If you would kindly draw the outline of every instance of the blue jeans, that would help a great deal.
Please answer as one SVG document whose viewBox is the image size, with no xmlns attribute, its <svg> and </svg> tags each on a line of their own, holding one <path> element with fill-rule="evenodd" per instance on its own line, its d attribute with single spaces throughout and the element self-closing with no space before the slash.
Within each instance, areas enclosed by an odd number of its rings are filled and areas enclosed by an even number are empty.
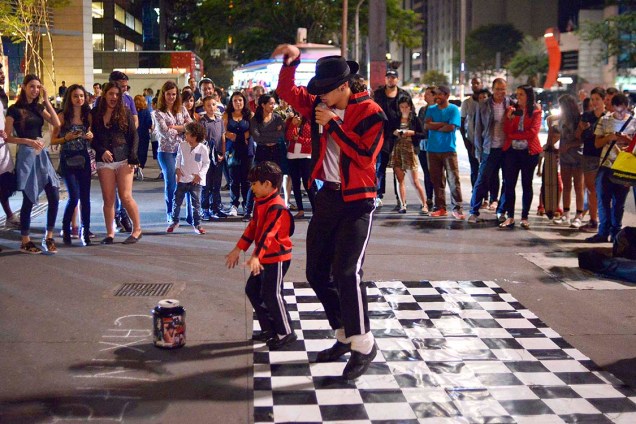
<svg viewBox="0 0 636 424">
<path fill-rule="evenodd" d="M 62 228 L 65 234 L 71 234 L 71 224 L 73 213 L 79 202 L 80 206 L 81 224 L 84 231 L 90 230 L 90 214 L 91 212 L 90 197 L 91 175 L 90 164 L 85 169 L 79 170 L 65 170 L 64 180 L 68 191 L 68 200 L 65 207 L 62 223 Z"/>
<path fill-rule="evenodd" d="M 172 216 L 172 223 L 179 223 L 179 218 L 180 208 L 186 194 L 188 194 L 192 201 L 193 221 L 189 221 L 188 223 L 192 223 L 195 227 L 199 226 L 201 219 L 200 211 L 201 207 L 199 200 L 201 192 L 201 186 L 192 182 L 188 183 L 183 183 L 179 182 L 174 193 Z"/>
<path fill-rule="evenodd" d="M 253 157 L 249 156 L 241 159 L 241 163 L 236 166 L 229 167 L 230 179 L 230 194 L 232 205 L 238 208 L 240 203 L 239 200 L 242 197 L 244 207 L 246 207 L 248 199 L 248 192 L 250 192 L 250 184 L 247 178 L 249 171 L 251 168 Z"/>
<path fill-rule="evenodd" d="M 223 172 L 223 164 L 226 162 L 222 162 L 218 164 L 210 163 L 210 166 L 206 175 L 206 185 L 202 187 L 201 202 L 201 206 L 204 211 L 211 211 L 215 214 L 223 209 L 220 192 Z"/>
<path fill-rule="evenodd" d="M 176 179 L 176 159 L 177 153 L 161 152 L 157 152 L 157 159 L 164 177 L 164 197 L 166 204 L 166 213 L 170 222 L 171 220 L 173 205 L 173 199 L 177 184 Z M 187 208 L 187 219 L 188 223 L 192 223 L 192 217 L 191 196 L 187 195 L 186 200 Z"/>
<path fill-rule="evenodd" d="M 49 179 L 49 183 L 44 188 L 46 195 L 48 204 L 47 211 L 47 216 L 46 231 L 53 231 L 58 211 L 59 199 L 59 189 L 52 184 Z M 29 236 L 31 221 L 31 215 L 33 204 L 23 191 L 23 200 L 20 215 L 21 236 Z"/>
<path fill-rule="evenodd" d="M 491 189 L 493 180 L 498 179 L 498 173 L 503 161 L 503 152 L 501 148 L 494 148 L 488 153 L 482 152 L 477 179 L 473 188 L 470 207 L 470 213 L 478 216 L 480 215 L 479 210 L 483 200 Z M 495 197 L 498 193 L 494 193 Z M 491 199 L 493 195 L 491 192 Z"/>
<path fill-rule="evenodd" d="M 530 209 L 533 196 L 533 190 L 532 181 L 535 169 L 538 163 L 539 155 L 530 155 L 528 150 L 515 150 L 511 148 L 504 153 L 505 204 L 504 208 L 508 215 L 508 218 L 514 218 L 514 213 L 516 198 L 516 185 L 520 173 L 523 192 L 522 199 L 522 208 L 521 219 L 527 219 L 529 214 Z"/>
<path fill-rule="evenodd" d="M 609 236 L 613 239 L 622 228 L 622 221 L 626 199 L 629 192 L 629 187 L 613 183 L 609 180 L 610 168 L 601 166 L 598 171 L 595 182 L 598 205 L 598 215 L 599 219 L 598 234 L 605 237 Z"/>
</svg>

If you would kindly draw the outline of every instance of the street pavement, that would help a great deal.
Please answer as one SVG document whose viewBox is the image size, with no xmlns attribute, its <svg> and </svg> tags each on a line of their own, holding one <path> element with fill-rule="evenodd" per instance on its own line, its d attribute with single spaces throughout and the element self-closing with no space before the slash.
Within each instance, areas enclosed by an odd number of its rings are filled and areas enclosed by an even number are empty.
<svg viewBox="0 0 636 424">
<path fill-rule="evenodd" d="M 0 389 L 0 423 L 59 422 L 130 422 L 247 423 L 253 420 L 252 315 L 251 308 L 243 292 L 247 274 L 243 268 L 228 270 L 223 261 L 246 225 L 238 218 L 203 224 L 209 233 L 197 236 L 185 222 L 174 234 L 166 234 L 162 182 L 154 180 L 159 170 L 151 159 L 143 182 L 135 182 L 134 196 L 140 207 L 144 237 L 137 245 L 122 245 L 125 235 L 117 234 L 115 245 L 82 247 L 77 239 L 71 248 L 60 245 L 57 255 L 26 255 L 19 252 L 19 231 L 0 229 L 0 308 L 5 316 L 0 323 L 1 384 Z M 404 215 L 391 211 L 393 196 L 390 189 L 383 207 L 378 210 L 364 265 L 364 280 L 487 280 L 496 282 L 585 355 L 636 389 L 636 285 L 614 281 L 603 282 L 591 274 L 579 273 L 571 263 L 575 251 L 592 247 L 581 243 L 584 234 L 550 225 L 546 218 L 535 216 L 540 179 L 535 178 L 535 196 L 531 217 L 532 231 L 496 229 L 493 213 L 482 214 L 487 220 L 476 225 L 451 219 L 418 216 L 419 203 L 410 184 L 408 189 L 409 211 Z M 152 345 L 150 312 L 161 298 L 177 298 L 187 310 L 187 344 L 179 350 L 161 350 Z M 285 281 L 304 281 L 306 219 L 296 222 L 294 257 Z M 116 297 L 113 292 L 124 283 L 172 283 L 170 291 L 164 297 Z M 99 182 L 92 181 L 92 229 L 99 241 L 104 234 Z M 460 151 L 465 212 L 470 194 L 465 151 Z M 33 237 L 40 238 L 46 217 L 41 207 L 33 222 Z M 625 225 L 636 225 L 633 196 L 628 197 Z M 19 210 L 20 194 L 10 201 Z M 60 201 L 59 225 L 65 200 Z"/>
</svg>

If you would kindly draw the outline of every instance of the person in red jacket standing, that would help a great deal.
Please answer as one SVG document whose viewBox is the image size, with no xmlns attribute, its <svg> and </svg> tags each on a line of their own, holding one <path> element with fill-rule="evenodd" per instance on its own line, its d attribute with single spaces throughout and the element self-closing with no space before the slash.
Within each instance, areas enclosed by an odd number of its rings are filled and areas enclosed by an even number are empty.
<svg viewBox="0 0 636 424">
<path fill-rule="evenodd" d="M 277 350 L 296 341 L 297 337 L 292 327 L 291 320 L 283 295 L 283 279 L 290 265 L 292 253 L 292 243 L 290 237 L 293 233 L 294 225 L 292 216 L 279 194 L 282 177 L 281 169 L 276 163 L 265 161 L 256 165 L 249 171 L 248 180 L 256 199 L 253 216 L 236 246 L 226 257 L 227 268 L 234 268 L 238 263 L 241 251 L 246 251 L 252 243 L 256 245 L 251 256 L 245 263 L 252 273 L 247 281 L 245 291 L 254 309 L 262 331 L 255 339 L 266 340 L 270 350 Z"/>
<path fill-rule="evenodd" d="M 347 61 L 342 56 L 329 56 L 319 59 L 316 64 L 316 73 L 306 87 L 295 86 L 295 72 L 300 62 L 300 51 L 295 45 L 283 44 L 274 49 L 273 56 L 284 56 L 284 62 L 280 72 L 277 93 L 312 124 L 312 180 L 319 180 L 323 182 L 315 198 L 315 209 L 308 228 L 306 274 L 309 283 L 324 307 L 330 325 L 335 331 L 337 341 L 332 347 L 318 353 L 316 362 L 335 361 L 348 352 L 352 352 L 342 376 L 351 381 L 366 372 L 377 351 L 369 322 L 366 288 L 362 281 L 362 265 L 371 230 L 377 184 L 375 171 L 376 159 L 382 147 L 385 116 L 378 104 L 371 100 L 367 90 L 353 79 L 360 66 L 355 62 Z"/>
</svg>

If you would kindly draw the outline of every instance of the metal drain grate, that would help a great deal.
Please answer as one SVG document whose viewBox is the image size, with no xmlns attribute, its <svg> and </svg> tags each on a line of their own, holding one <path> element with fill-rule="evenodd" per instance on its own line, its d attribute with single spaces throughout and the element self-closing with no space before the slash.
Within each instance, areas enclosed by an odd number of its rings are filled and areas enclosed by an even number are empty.
<svg viewBox="0 0 636 424">
<path fill-rule="evenodd" d="M 163 296 L 171 290 L 173 286 L 172 282 L 163 284 L 159 283 L 152 284 L 148 283 L 125 283 L 115 291 L 114 296 L 121 297 L 136 297 L 141 296 L 145 297 L 154 296 Z"/>
</svg>

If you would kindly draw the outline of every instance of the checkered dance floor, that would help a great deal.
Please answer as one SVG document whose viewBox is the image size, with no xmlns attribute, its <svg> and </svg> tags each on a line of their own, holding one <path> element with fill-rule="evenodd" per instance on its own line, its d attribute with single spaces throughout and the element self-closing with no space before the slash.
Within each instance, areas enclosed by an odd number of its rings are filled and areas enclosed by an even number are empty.
<svg viewBox="0 0 636 424">
<path fill-rule="evenodd" d="M 372 330 L 378 346 L 378 354 L 367 373 L 355 381 L 345 381 L 341 375 L 349 355 L 334 363 L 314 363 L 316 352 L 332 346 L 334 339 L 320 304 L 307 283 L 285 283 L 285 295 L 299 340 L 282 351 L 269 352 L 264 344 L 254 344 L 254 422 L 259 423 L 285 422 L 380 423 L 636 423 L 636 393 L 610 374 L 601 370 L 495 283 L 488 281 L 426 281 L 404 282 L 368 282 L 369 308 Z"/>
</svg>

